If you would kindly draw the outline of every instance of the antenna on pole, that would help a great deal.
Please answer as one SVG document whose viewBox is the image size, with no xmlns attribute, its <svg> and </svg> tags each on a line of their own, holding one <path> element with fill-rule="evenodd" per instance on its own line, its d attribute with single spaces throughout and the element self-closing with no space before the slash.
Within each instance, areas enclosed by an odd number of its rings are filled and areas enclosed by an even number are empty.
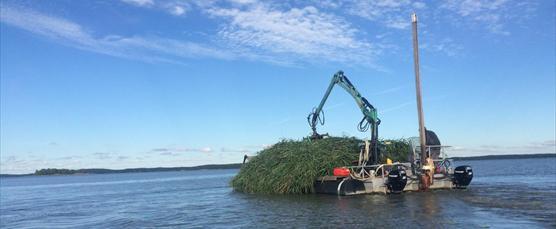
<svg viewBox="0 0 556 229">
<path fill-rule="evenodd" d="M 424 124 L 424 118 L 422 106 L 421 89 L 420 77 L 419 62 L 418 44 L 417 21 L 417 16 L 414 12 L 411 16 L 412 20 L 413 40 L 413 49 L 415 78 L 416 92 L 417 106 L 419 126 L 420 147 L 421 153 L 420 157 L 421 167 L 425 165 L 427 157 L 426 146 L 426 134 Z M 423 189 L 428 189 L 428 183 L 424 182 L 420 182 L 425 184 L 423 185 Z"/>
</svg>

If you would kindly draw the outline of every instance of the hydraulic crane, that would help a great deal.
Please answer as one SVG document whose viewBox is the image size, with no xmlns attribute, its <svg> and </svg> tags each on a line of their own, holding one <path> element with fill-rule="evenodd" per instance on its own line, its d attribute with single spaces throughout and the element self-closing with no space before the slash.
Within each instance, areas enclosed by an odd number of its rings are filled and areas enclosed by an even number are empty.
<svg viewBox="0 0 556 229">
<path fill-rule="evenodd" d="M 316 129 L 317 123 L 324 124 L 324 116 L 323 107 L 335 85 L 338 85 L 345 89 L 354 99 L 364 116 L 358 125 L 358 131 L 365 132 L 370 129 L 371 133 L 371 150 L 373 163 L 378 162 L 378 126 L 381 122 L 377 114 L 377 110 L 358 92 L 354 86 L 344 74 L 342 71 L 338 71 L 333 77 L 319 105 L 308 115 L 307 120 L 313 132 L 310 138 L 313 139 L 320 139 L 329 134 L 319 134 Z"/>
</svg>

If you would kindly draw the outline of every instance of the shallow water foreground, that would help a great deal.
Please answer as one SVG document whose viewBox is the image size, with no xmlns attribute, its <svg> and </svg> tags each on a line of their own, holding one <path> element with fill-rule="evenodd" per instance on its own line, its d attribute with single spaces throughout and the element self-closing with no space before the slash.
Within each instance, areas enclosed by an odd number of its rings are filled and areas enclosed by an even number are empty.
<svg viewBox="0 0 556 229">
<path fill-rule="evenodd" d="M 342 197 L 323 195 L 256 195 L 233 192 L 228 183 L 238 170 L 210 170 L 171 172 L 35 177 L 1 178 L 0 183 L 0 228 L 87 227 L 197 227 L 201 226 L 216 227 L 348 227 L 362 226 L 366 227 L 409 226 L 453 228 L 460 227 L 556 227 L 556 158 L 540 159 L 517 159 L 458 162 L 457 164 L 470 164 L 474 167 L 475 178 L 468 190 L 439 191 L 423 193 L 407 193 L 399 195 L 373 195 Z"/>
</svg>

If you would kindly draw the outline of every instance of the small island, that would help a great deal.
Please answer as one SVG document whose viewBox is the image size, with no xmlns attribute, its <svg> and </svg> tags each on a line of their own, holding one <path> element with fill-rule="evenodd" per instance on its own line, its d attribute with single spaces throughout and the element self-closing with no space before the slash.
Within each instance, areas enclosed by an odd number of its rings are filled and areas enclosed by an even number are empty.
<svg viewBox="0 0 556 229">
<path fill-rule="evenodd" d="M 36 170 L 34 173 L 26 174 L 0 174 L 0 177 L 28 176 L 41 176 L 64 175 L 93 174 L 102 174 L 125 173 L 150 172 L 180 171 L 198 170 L 207 169 L 237 169 L 241 167 L 242 163 L 236 163 L 234 164 L 214 164 L 197 166 L 189 167 L 168 167 L 146 168 L 139 168 L 117 169 L 104 169 L 100 168 L 80 169 L 67 169 L 49 168 Z"/>
</svg>

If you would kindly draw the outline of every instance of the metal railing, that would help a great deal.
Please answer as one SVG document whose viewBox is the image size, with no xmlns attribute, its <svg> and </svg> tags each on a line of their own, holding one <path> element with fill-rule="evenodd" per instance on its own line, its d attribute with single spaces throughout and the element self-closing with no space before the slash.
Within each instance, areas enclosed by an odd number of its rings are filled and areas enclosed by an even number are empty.
<svg viewBox="0 0 556 229">
<path fill-rule="evenodd" d="M 420 146 L 418 145 L 412 147 L 412 151 L 414 160 L 412 162 L 404 163 L 397 162 L 390 164 L 380 164 L 360 166 L 346 166 L 350 171 L 350 177 L 354 179 L 362 180 L 366 180 L 374 178 L 382 178 L 384 183 L 387 176 L 387 172 L 397 167 L 403 167 L 407 171 L 411 171 L 412 176 L 419 174 L 419 170 L 414 170 L 414 168 L 419 168 L 421 164 L 420 163 Z M 435 168 L 442 167 L 444 168 L 441 173 L 447 175 L 453 163 L 452 159 L 448 158 L 446 151 L 452 146 L 430 145 L 425 148 L 429 153 L 432 150 L 440 150 L 437 158 L 432 158 L 435 165 Z"/>
<path fill-rule="evenodd" d="M 374 177 L 380 177 L 384 180 L 387 175 L 385 171 L 391 171 L 395 167 L 397 168 L 402 167 L 406 170 L 411 170 L 411 163 L 403 163 L 395 162 L 397 163 L 387 164 L 368 165 L 364 166 L 346 166 L 350 171 L 350 176 L 355 179 L 361 180 L 365 180 L 370 179 Z M 377 170 L 379 173 L 381 174 L 377 174 Z"/>
<path fill-rule="evenodd" d="M 439 158 L 433 158 L 433 160 L 436 159 L 441 159 L 448 158 L 447 153 L 446 154 L 447 149 L 451 148 L 453 146 L 435 145 L 427 145 L 426 147 L 426 151 L 429 152 L 431 152 L 431 150 L 440 150 Z M 412 152 L 414 156 L 414 158 L 419 158 L 421 153 L 420 145 L 416 145 L 412 147 Z"/>
</svg>

